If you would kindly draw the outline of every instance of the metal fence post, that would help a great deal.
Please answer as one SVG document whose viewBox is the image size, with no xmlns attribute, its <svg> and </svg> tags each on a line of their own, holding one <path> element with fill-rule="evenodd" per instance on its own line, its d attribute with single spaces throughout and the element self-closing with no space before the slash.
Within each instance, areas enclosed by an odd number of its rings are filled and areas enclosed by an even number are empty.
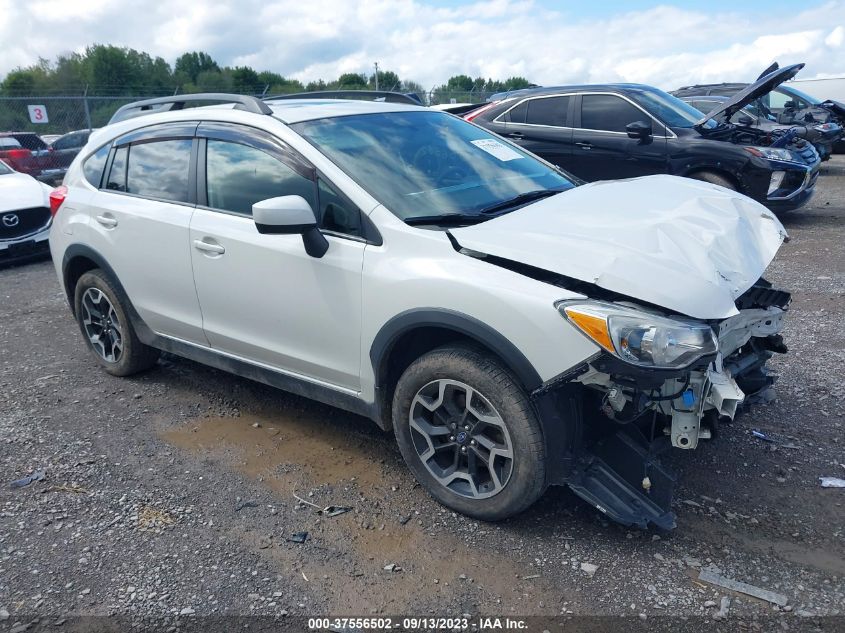
<svg viewBox="0 0 845 633">
<path fill-rule="evenodd" d="M 88 85 L 86 85 L 83 96 L 83 100 L 84 114 L 86 122 L 87 127 L 90 133 L 92 129 L 92 125 L 90 112 L 87 95 L 88 91 Z"/>
</svg>

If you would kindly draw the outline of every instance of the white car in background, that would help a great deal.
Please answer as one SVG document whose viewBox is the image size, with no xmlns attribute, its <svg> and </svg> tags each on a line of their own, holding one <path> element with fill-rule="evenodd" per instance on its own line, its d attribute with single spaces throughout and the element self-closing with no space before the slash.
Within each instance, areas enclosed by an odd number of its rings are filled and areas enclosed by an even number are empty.
<svg viewBox="0 0 845 633">
<path fill-rule="evenodd" d="M 790 296 L 760 278 L 787 235 L 773 213 L 749 198 L 713 184 L 664 175 L 578 186 L 569 175 L 472 123 L 428 108 L 398 103 L 321 99 L 262 100 L 220 94 L 176 96 L 128 104 L 91 137 L 52 196 L 56 227 L 50 238 L 54 264 L 86 344 L 105 371 L 122 377 L 154 366 L 161 349 L 368 417 L 394 434 L 409 469 L 434 497 L 450 508 L 486 520 L 504 519 L 530 506 L 549 485 L 566 485 L 610 518 L 629 525 L 673 527 L 672 478 L 656 457 L 663 449 L 692 449 L 749 396 L 771 385 L 764 366 L 772 353 L 787 351 L 779 335 Z M 216 100 L 229 106 L 183 107 Z"/>
<path fill-rule="evenodd" d="M 49 197 L 52 188 L 38 181 L 31 176 L 16 171 L 0 160 L 0 265 L 13 261 L 23 260 L 46 255 L 49 251 L 48 239 L 52 219 Z"/>
</svg>

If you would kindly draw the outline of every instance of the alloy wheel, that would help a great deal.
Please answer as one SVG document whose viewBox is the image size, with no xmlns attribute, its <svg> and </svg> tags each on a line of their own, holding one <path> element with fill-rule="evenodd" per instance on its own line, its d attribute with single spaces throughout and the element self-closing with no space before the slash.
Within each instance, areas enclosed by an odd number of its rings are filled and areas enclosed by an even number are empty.
<svg viewBox="0 0 845 633">
<path fill-rule="evenodd" d="M 86 290 L 81 301 L 83 327 L 94 350 L 101 358 L 110 363 L 118 363 L 123 352 L 123 337 L 122 326 L 113 305 L 105 294 L 97 288 L 93 287 Z"/>
<path fill-rule="evenodd" d="M 474 499 L 488 498 L 500 492 L 507 484 L 513 470 L 514 460 L 511 439 L 503 419 L 487 398 L 468 384 L 457 380 L 439 379 L 428 383 L 419 390 L 411 402 L 409 421 L 412 442 L 419 458 L 429 472 L 441 485 L 462 496 Z"/>
</svg>

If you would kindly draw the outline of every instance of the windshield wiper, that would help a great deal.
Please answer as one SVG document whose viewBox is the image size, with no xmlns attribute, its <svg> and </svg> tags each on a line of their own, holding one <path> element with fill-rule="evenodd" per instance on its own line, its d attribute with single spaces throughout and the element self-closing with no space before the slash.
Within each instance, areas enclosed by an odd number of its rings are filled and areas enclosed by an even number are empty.
<svg viewBox="0 0 845 633">
<path fill-rule="evenodd" d="M 487 215 L 526 204 L 533 201 L 552 196 L 564 190 L 559 189 L 544 189 L 525 192 L 517 195 L 512 198 L 481 208 L 478 212 L 482 214 Z"/>
<path fill-rule="evenodd" d="M 446 214 L 421 216 L 417 216 L 404 219 L 404 222 L 409 225 L 447 225 L 451 226 L 480 223 L 489 219 L 477 213 L 470 214 L 460 213 L 448 213 Z"/>
</svg>

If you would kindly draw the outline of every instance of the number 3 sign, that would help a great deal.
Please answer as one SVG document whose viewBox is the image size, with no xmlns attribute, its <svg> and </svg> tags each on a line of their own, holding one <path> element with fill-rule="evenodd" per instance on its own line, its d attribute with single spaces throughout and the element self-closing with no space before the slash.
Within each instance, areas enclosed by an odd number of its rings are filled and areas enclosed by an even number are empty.
<svg viewBox="0 0 845 633">
<path fill-rule="evenodd" d="M 42 123 L 48 123 L 48 119 L 47 110 L 44 105 L 27 105 L 30 121 L 35 124 Z"/>
</svg>

